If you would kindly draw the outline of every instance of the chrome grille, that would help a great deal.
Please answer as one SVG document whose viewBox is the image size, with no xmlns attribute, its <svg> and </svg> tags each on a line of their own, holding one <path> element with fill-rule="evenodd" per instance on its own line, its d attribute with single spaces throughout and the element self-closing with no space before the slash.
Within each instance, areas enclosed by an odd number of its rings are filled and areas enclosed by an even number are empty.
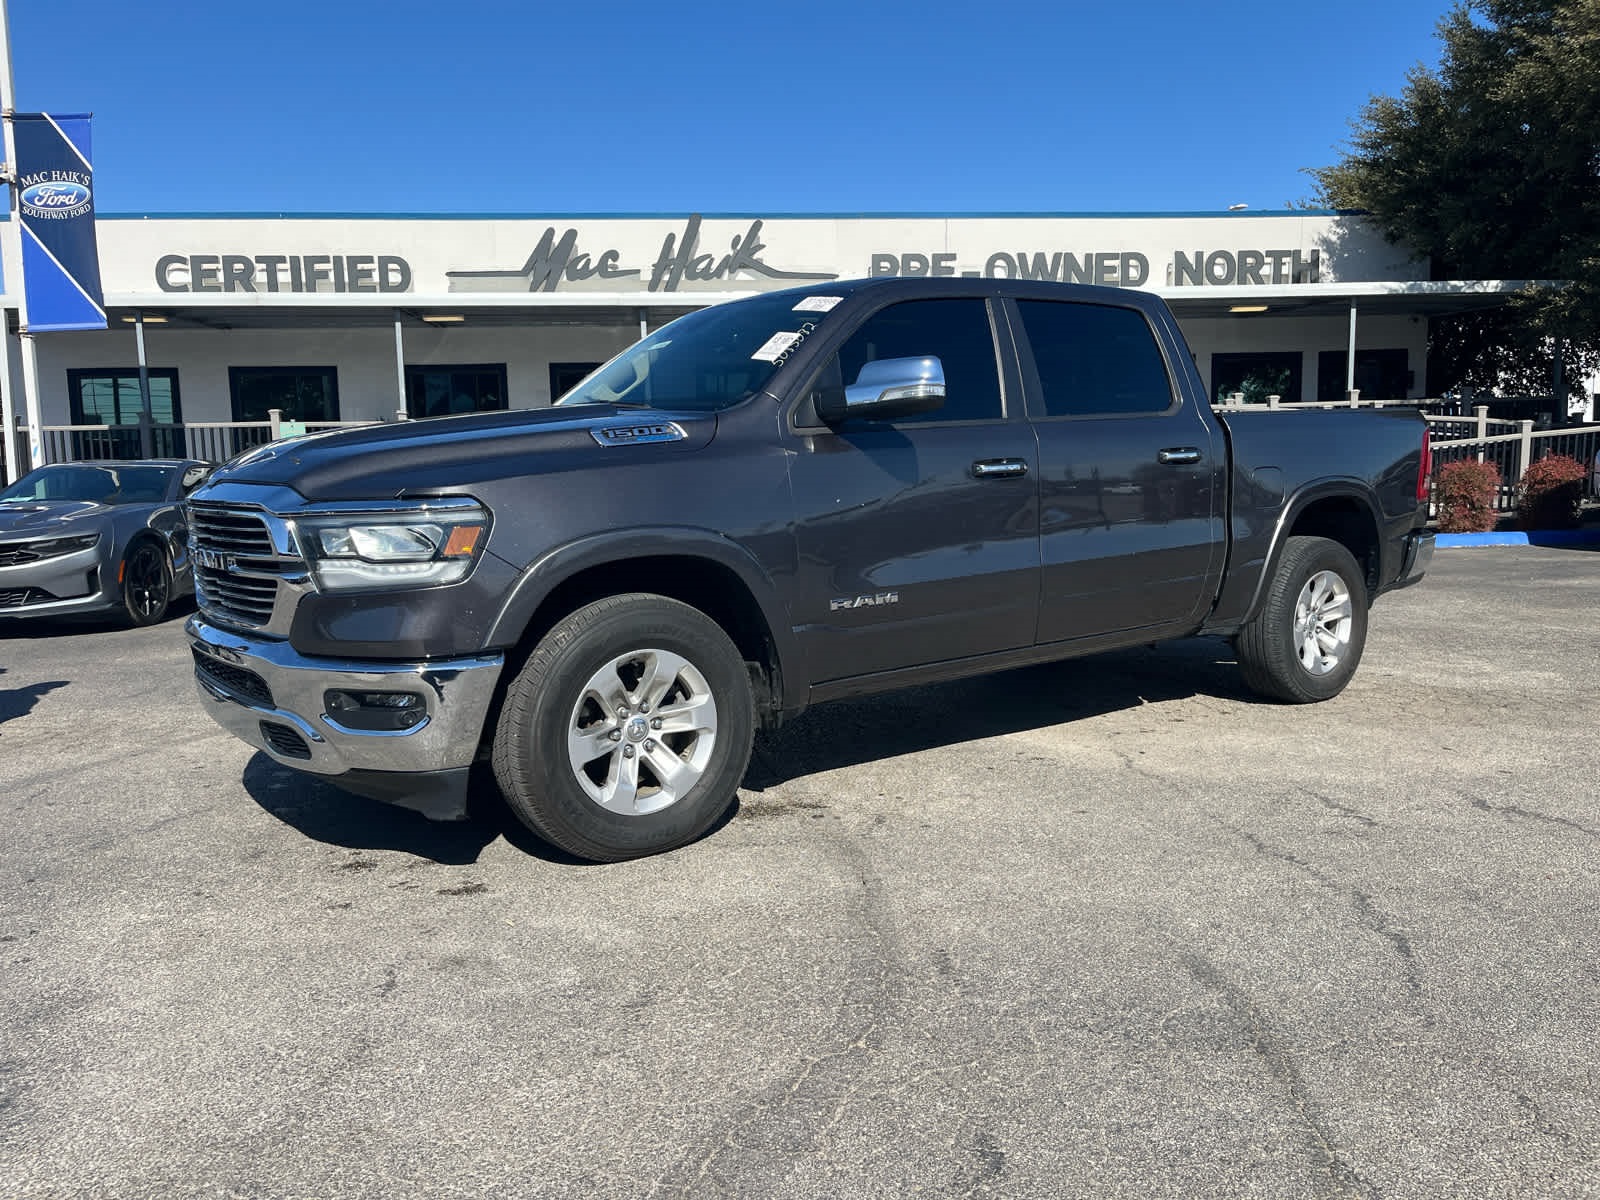
<svg viewBox="0 0 1600 1200">
<path fill-rule="evenodd" d="M 198 544 L 219 553 L 272 559 L 276 557 L 270 533 L 264 521 L 253 513 L 192 505 L 189 512 L 191 534 Z"/>
<path fill-rule="evenodd" d="M 266 520 L 252 512 L 194 504 L 189 507 L 190 546 L 198 607 L 207 617 L 225 625 L 261 628 L 271 620 L 280 588 L 280 576 L 301 566 L 301 559 L 279 556 Z"/>
</svg>

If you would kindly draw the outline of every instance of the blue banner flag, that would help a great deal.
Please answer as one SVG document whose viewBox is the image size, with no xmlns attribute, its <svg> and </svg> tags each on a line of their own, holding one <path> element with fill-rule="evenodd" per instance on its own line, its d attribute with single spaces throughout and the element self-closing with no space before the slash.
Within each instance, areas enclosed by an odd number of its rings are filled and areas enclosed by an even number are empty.
<svg viewBox="0 0 1600 1200">
<path fill-rule="evenodd" d="M 89 115 L 12 114 L 15 145 L 15 184 L 23 234 L 22 271 L 29 327 L 32 332 L 107 328 L 98 262 L 92 182 Z"/>
</svg>

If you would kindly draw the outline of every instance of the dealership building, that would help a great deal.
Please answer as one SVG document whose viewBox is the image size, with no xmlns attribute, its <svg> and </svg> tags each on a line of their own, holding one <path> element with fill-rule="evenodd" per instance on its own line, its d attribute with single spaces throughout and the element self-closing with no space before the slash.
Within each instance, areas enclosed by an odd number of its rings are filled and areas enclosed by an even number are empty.
<svg viewBox="0 0 1600 1200">
<path fill-rule="evenodd" d="M 16 464 L 48 449 L 47 431 L 100 425 L 137 436 L 141 340 L 155 425 L 168 429 L 162 448 L 199 454 L 195 432 L 205 425 L 265 421 L 274 409 L 287 421 L 363 422 L 491 409 L 541 407 L 639 336 L 690 310 L 755 292 L 876 275 L 1049 279 L 1155 291 L 1175 310 L 1212 398 L 1336 400 L 1357 388 L 1364 398 L 1395 400 L 1427 396 L 1426 347 L 1430 318 L 1503 303 L 1520 281 L 1430 281 L 1428 268 L 1356 215 L 1287 209 L 1271 213 L 897 216 L 738 215 L 560 216 L 189 215 L 102 216 L 95 222 L 107 330 L 31 334 L 37 378 L 24 380 L 13 238 L 6 238 L 6 333 L 0 344 L 8 452 Z"/>
</svg>

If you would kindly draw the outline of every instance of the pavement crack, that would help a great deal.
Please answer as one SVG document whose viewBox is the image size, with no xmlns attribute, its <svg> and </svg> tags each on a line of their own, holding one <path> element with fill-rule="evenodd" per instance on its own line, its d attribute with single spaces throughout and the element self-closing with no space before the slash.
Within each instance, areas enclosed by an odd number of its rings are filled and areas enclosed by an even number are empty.
<svg viewBox="0 0 1600 1200">
<path fill-rule="evenodd" d="M 1298 1065 L 1286 1047 L 1273 1035 L 1260 1010 L 1248 994 L 1221 973 L 1212 963 L 1199 955 L 1185 955 L 1182 963 L 1196 981 L 1216 995 L 1235 1017 L 1266 1070 L 1285 1090 L 1290 1106 L 1304 1127 L 1305 1144 L 1315 1168 L 1335 1190 L 1322 1195 L 1378 1200 L 1381 1194 L 1375 1186 L 1364 1180 L 1342 1154 L 1320 1110 L 1309 1095 Z"/>
<path fill-rule="evenodd" d="M 1600 831 L 1580 822 L 1565 818 L 1522 808 L 1516 805 L 1493 805 L 1481 797 L 1474 796 L 1470 798 L 1471 807 L 1485 812 L 1537 822 L 1562 826 L 1579 831 L 1590 837 L 1600 837 Z"/>
<path fill-rule="evenodd" d="M 1343 884 L 1317 867 L 1291 853 L 1270 847 L 1251 831 L 1234 830 L 1262 856 L 1290 864 L 1325 889 L 1347 900 L 1354 912 L 1358 924 L 1386 941 L 1400 961 L 1407 987 L 1414 997 L 1420 997 L 1422 986 L 1422 970 L 1409 937 L 1404 931 L 1393 926 L 1387 916 L 1378 908 L 1370 894 Z"/>
<path fill-rule="evenodd" d="M 744 1099 L 728 1117 L 725 1129 L 654 1180 L 649 1195 L 692 1197 L 746 1194 L 739 1177 L 744 1158 L 752 1163 L 805 1156 L 840 1123 L 851 1101 L 862 1091 L 862 1078 L 878 1051 L 906 987 L 905 953 L 889 917 L 883 882 L 868 854 L 856 842 L 840 839 L 840 854 L 859 881 L 848 901 L 849 923 L 861 932 L 853 960 L 861 966 L 843 979 L 838 1004 L 839 1021 L 831 1048 L 802 1056 L 786 1078 Z"/>
<path fill-rule="evenodd" d="M 1568 1147 L 1573 1145 L 1573 1135 L 1551 1121 L 1537 1100 L 1521 1092 L 1515 1092 L 1514 1096 L 1518 1103 L 1528 1114 L 1531 1126 L 1540 1133 Z"/>
<path fill-rule="evenodd" d="M 1361 924 L 1389 941 L 1397 956 L 1401 959 L 1408 988 L 1414 996 L 1421 996 L 1421 968 L 1416 959 L 1409 937 L 1402 931 L 1389 926 L 1387 917 L 1376 908 L 1369 894 L 1353 889 L 1349 893 Z"/>
<path fill-rule="evenodd" d="M 1377 827 L 1378 823 L 1375 819 L 1355 809 L 1342 804 L 1328 796 L 1302 789 L 1303 793 L 1316 800 L 1323 806 L 1340 817 L 1356 821 L 1365 828 Z"/>
</svg>

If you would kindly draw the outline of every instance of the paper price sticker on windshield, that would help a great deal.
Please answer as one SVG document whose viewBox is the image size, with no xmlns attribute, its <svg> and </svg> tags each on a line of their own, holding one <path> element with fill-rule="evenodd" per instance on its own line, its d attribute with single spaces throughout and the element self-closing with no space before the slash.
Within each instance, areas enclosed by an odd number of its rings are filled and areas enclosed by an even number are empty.
<svg viewBox="0 0 1600 1200">
<path fill-rule="evenodd" d="M 799 340 L 801 336 L 799 331 L 789 332 L 778 332 L 770 338 L 750 356 L 754 360 L 774 362 Z"/>
<path fill-rule="evenodd" d="M 804 299 L 795 305 L 792 311 L 799 312 L 811 312 L 826 313 L 842 301 L 843 297 L 823 296 L 812 296 Z"/>
</svg>

